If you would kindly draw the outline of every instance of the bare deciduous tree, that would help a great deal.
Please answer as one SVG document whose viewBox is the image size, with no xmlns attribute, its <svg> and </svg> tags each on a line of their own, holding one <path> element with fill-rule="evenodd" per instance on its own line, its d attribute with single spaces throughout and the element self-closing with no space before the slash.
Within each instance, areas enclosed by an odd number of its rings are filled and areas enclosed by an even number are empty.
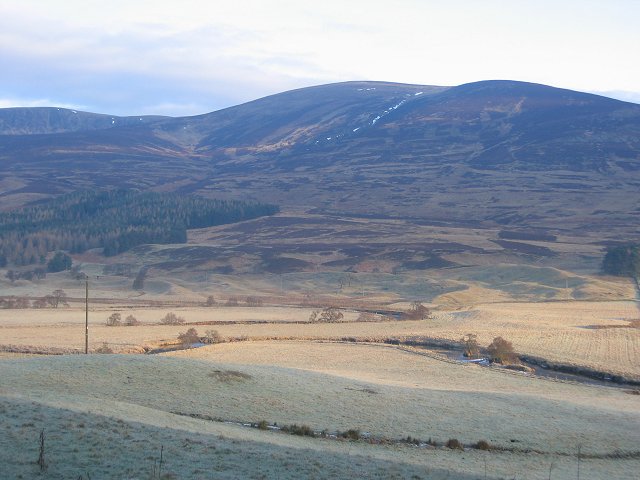
<svg viewBox="0 0 640 480">
<path fill-rule="evenodd" d="M 461 342 L 463 345 L 463 356 L 470 358 L 477 358 L 480 352 L 480 348 L 477 339 L 477 335 L 469 333 L 462 337 Z"/>
<path fill-rule="evenodd" d="M 68 297 L 66 293 L 61 289 L 57 289 L 52 292 L 52 294 L 45 297 L 50 305 L 55 308 L 58 308 L 59 305 L 68 306 L 68 302 L 67 301 Z"/>
<path fill-rule="evenodd" d="M 185 332 L 178 334 L 178 338 L 182 343 L 184 345 L 191 345 L 200 342 L 200 338 L 195 328 L 191 327 Z"/>
<path fill-rule="evenodd" d="M 213 295 L 209 295 L 206 300 L 205 305 L 209 307 L 214 306 L 217 304 L 217 303 Z"/>
<path fill-rule="evenodd" d="M 234 307 L 238 306 L 239 303 L 237 297 L 233 296 L 232 296 L 230 297 L 229 297 L 225 305 L 230 307 Z"/>
<path fill-rule="evenodd" d="M 216 343 L 220 343 L 223 341 L 221 336 L 217 330 L 208 330 L 205 332 L 205 336 L 203 339 L 204 343 L 214 344 Z"/>
<path fill-rule="evenodd" d="M 170 325 L 180 325 L 184 323 L 185 319 L 176 315 L 176 314 L 172 312 L 168 312 L 160 321 L 161 324 Z"/>
<path fill-rule="evenodd" d="M 254 307 L 258 307 L 263 305 L 263 301 L 259 298 L 254 296 L 247 296 L 245 302 L 247 306 Z"/>
<path fill-rule="evenodd" d="M 494 338 L 491 344 L 487 348 L 487 352 L 492 362 L 503 363 L 501 364 L 512 362 L 517 360 L 517 356 L 513 348 L 512 343 L 499 336 Z"/>
<path fill-rule="evenodd" d="M 117 326 L 121 325 L 121 314 L 117 312 L 110 314 L 106 322 L 107 327 L 108 326 Z"/>
</svg>

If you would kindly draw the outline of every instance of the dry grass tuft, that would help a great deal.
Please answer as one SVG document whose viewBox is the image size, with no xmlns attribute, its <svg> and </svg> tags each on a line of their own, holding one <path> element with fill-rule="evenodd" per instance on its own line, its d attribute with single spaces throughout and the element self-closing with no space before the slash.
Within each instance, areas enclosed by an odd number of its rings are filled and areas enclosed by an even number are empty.
<svg viewBox="0 0 640 480">
<path fill-rule="evenodd" d="M 445 446 L 450 449 L 460 450 L 464 450 L 464 448 L 461 442 L 455 438 L 451 438 L 446 442 Z"/>
<path fill-rule="evenodd" d="M 226 382 L 243 381 L 251 379 L 251 375 L 246 373 L 233 370 L 215 370 L 212 372 L 208 373 L 208 376 L 217 380 L 221 382 Z"/>
<path fill-rule="evenodd" d="M 480 440 L 474 444 L 474 448 L 480 450 L 488 451 L 492 449 L 492 447 L 490 443 L 484 440 Z"/>
</svg>

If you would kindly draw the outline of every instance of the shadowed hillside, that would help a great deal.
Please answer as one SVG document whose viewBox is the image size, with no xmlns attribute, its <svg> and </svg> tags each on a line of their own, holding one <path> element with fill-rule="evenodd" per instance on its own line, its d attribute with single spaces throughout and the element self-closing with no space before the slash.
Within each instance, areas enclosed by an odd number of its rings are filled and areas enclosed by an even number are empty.
<svg viewBox="0 0 640 480">
<path fill-rule="evenodd" d="M 132 117 L 121 126 L 104 125 L 95 118 L 81 127 L 67 123 L 66 132 L 41 135 L 4 135 L 0 137 L 0 174 L 5 208 L 49 195 L 95 186 L 159 189 L 222 198 L 250 198 L 319 213 L 409 218 L 421 221 L 468 225 L 531 227 L 555 230 L 617 232 L 628 237 L 634 235 L 640 211 L 637 193 L 640 182 L 640 106 L 603 97 L 528 83 L 508 81 L 485 81 L 453 87 L 404 85 L 375 82 L 350 82 L 294 90 L 201 116 L 157 119 Z M 0 110 L 4 133 L 42 132 L 42 125 L 30 127 Z"/>
</svg>

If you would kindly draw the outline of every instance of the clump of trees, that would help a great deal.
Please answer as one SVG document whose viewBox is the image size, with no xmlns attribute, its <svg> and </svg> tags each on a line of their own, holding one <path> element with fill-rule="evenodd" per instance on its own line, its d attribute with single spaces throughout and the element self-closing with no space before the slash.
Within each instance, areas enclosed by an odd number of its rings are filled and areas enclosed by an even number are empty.
<svg viewBox="0 0 640 480">
<path fill-rule="evenodd" d="M 30 270 L 22 270 L 20 271 L 9 269 L 6 274 L 6 278 L 13 284 L 17 280 L 22 280 L 20 279 L 31 281 L 35 279 L 39 280 L 46 278 L 47 273 L 45 269 L 41 267 Z"/>
<path fill-rule="evenodd" d="M 623 276 L 640 277 L 640 245 L 628 245 L 624 246 L 608 247 L 602 265 L 602 269 L 604 273 L 612 275 Z"/>
<path fill-rule="evenodd" d="M 0 298 L 0 308 L 7 309 L 25 309 L 30 307 L 37 308 L 57 308 L 60 306 L 69 306 L 67 293 L 60 289 L 56 289 L 52 293 L 40 298 L 35 298 L 31 304 L 29 299 L 25 297 L 18 297 L 12 296 L 4 298 Z"/>
<path fill-rule="evenodd" d="M 60 289 L 55 289 L 52 293 L 34 301 L 32 306 L 35 308 L 44 308 L 48 307 L 57 308 L 60 306 L 69 306 L 68 301 L 67 303 L 68 298 L 67 293 Z"/>
<path fill-rule="evenodd" d="M 419 301 L 415 301 L 411 303 L 409 310 L 408 310 L 402 314 L 402 318 L 406 320 L 422 320 L 427 318 L 431 314 L 430 310 Z"/>
<path fill-rule="evenodd" d="M 232 296 L 228 298 L 226 304 L 225 302 L 225 306 L 230 307 L 236 307 L 239 305 L 239 301 L 237 297 L 233 296 Z"/>
<path fill-rule="evenodd" d="M 107 319 L 106 324 L 108 326 L 118 326 L 122 325 L 121 317 L 120 313 L 115 312 L 110 315 Z"/>
<path fill-rule="evenodd" d="M 130 314 L 123 321 L 120 312 L 114 312 L 107 318 L 106 325 L 109 326 L 122 326 L 120 325 L 129 326 L 133 326 L 140 325 L 140 321 L 134 316 Z"/>
<path fill-rule="evenodd" d="M 263 305 L 263 300 L 258 297 L 252 296 L 247 296 L 245 302 L 247 306 L 252 307 L 259 307 Z"/>
<path fill-rule="evenodd" d="M 184 346 L 192 345 L 200 342 L 200 338 L 196 329 L 192 327 L 185 332 L 178 334 L 178 338 Z"/>
<path fill-rule="evenodd" d="M 30 304 L 29 299 L 24 297 L 19 297 L 12 296 L 5 298 L 0 298 L 0 308 L 7 309 L 22 309 L 29 308 Z"/>
<path fill-rule="evenodd" d="M 139 271 L 134 280 L 132 284 L 132 289 L 137 290 L 143 290 L 144 288 L 144 284 L 149 268 L 148 266 L 143 266 Z"/>
<path fill-rule="evenodd" d="M 344 317 L 343 313 L 338 309 L 334 307 L 328 307 L 320 311 L 316 310 L 312 311 L 309 318 L 309 322 L 328 323 L 334 323 L 339 321 Z"/>
<path fill-rule="evenodd" d="M 53 273 L 70 270 L 72 266 L 72 261 L 71 257 L 63 252 L 59 251 L 55 253 L 55 254 L 47 264 L 47 272 Z"/>
<path fill-rule="evenodd" d="M 184 318 L 179 316 L 172 312 L 168 312 L 160 321 L 160 323 L 164 325 L 181 325 L 185 323 L 185 319 Z"/>
<path fill-rule="evenodd" d="M 509 364 L 517 363 L 519 359 L 517 354 L 514 349 L 512 343 L 500 336 L 494 338 L 485 350 L 486 355 L 492 363 Z M 469 358 L 473 359 L 482 357 L 482 350 L 479 344 L 476 334 L 469 333 L 462 337 L 460 341 L 463 351 L 463 356 Z"/>
<path fill-rule="evenodd" d="M 111 256 L 124 252 L 138 245 L 150 243 L 185 243 L 187 229 L 220 225 L 277 213 L 279 207 L 255 202 L 207 199 L 170 193 L 142 192 L 131 190 L 93 190 L 77 192 L 61 196 L 37 205 L 0 214 L 0 266 L 5 267 L 10 264 L 18 266 L 34 264 L 45 259 L 50 251 L 65 251 L 71 253 L 80 253 L 92 248 L 102 248 L 104 255 Z"/>
</svg>

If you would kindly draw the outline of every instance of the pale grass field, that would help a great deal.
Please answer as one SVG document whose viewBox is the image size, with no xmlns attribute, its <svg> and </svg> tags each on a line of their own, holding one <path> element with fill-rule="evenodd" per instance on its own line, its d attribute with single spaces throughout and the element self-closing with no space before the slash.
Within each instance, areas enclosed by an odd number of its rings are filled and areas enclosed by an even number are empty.
<svg viewBox="0 0 640 480">
<path fill-rule="evenodd" d="M 525 304 L 511 303 L 482 305 L 439 314 L 442 324 L 430 330 L 430 335 L 443 338 L 456 339 L 467 333 L 476 333 L 480 343 L 487 345 L 496 335 L 510 340 L 518 352 L 544 358 L 551 361 L 582 366 L 640 379 L 640 328 L 616 328 L 598 329 L 588 328 L 595 325 L 606 326 L 620 326 L 640 317 L 640 311 L 636 302 L 550 302 Z"/>
<path fill-rule="evenodd" d="M 161 443 L 176 478 L 411 478 L 478 478 L 488 464 L 488 478 L 547 479 L 549 464 L 554 463 L 554 479 L 575 478 L 577 445 L 581 445 L 583 454 L 607 454 L 616 451 L 635 451 L 640 438 L 640 399 L 617 389 L 582 386 L 504 374 L 480 367 L 454 365 L 386 346 L 301 342 L 244 342 L 216 345 L 186 352 L 155 356 L 94 355 L 0 360 L 1 429 L 11 433 L 1 438 L 0 459 L 13 472 L 33 473 L 40 427 L 48 430 L 52 449 L 61 458 L 49 478 L 74 478 L 84 472 L 92 473 L 92 478 L 144 478 Z M 172 411 L 243 422 L 265 420 L 281 424 L 306 424 L 317 430 L 340 431 L 352 428 L 391 439 L 414 437 L 443 441 L 454 437 L 468 444 L 483 439 L 500 446 L 541 450 L 538 454 L 498 452 L 431 450 L 399 445 L 381 445 L 303 438 L 171 415 Z M 593 479 L 631 478 L 640 466 L 638 459 L 582 459 L 583 478 Z M 223 372 L 240 372 L 226 377 Z"/>
<path fill-rule="evenodd" d="M 120 306 L 90 306 L 89 321 L 92 325 L 104 325 L 108 317 L 115 312 L 120 313 L 123 321 L 129 315 L 133 315 L 141 322 L 147 324 L 157 324 L 169 312 L 173 312 L 177 315 L 184 318 L 187 323 L 194 322 L 214 322 L 218 321 L 231 322 L 243 321 L 280 322 L 296 322 L 308 320 L 313 308 L 281 307 L 277 306 L 259 307 L 227 307 L 223 306 L 207 307 L 135 307 L 124 305 Z M 34 309 L 0 310 L 0 327 L 12 326 L 61 326 L 85 321 L 85 306 L 72 305 L 71 307 L 60 307 L 56 309 Z M 359 316 L 356 312 L 344 311 L 344 321 L 353 321 Z"/>
<path fill-rule="evenodd" d="M 116 351 L 133 351 L 143 345 L 155 345 L 160 340 L 174 340 L 190 326 L 157 325 L 159 319 L 170 310 L 185 318 L 187 322 L 209 321 L 220 322 L 244 322 L 259 321 L 284 323 L 198 325 L 194 326 L 201 335 L 212 328 L 227 338 L 247 337 L 251 339 L 339 339 L 350 337 L 366 340 L 420 336 L 457 340 L 467 333 L 477 333 L 481 345 L 488 345 L 494 337 L 501 336 L 512 342 L 517 352 L 561 363 L 582 366 L 634 378 L 640 378 L 640 329 L 626 328 L 592 329 L 592 325 L 621 326 L 640 316 L 637 303 L 629 301 L 603 302 L 570 301 L 535 303 L 495 303 L 435 311 L 431 318 L 423 321 L 408 321 L 363 323 L 353 322 L 359 314 L 346 310 L 343 322 L 332 324 L 321 323 L 315 324 L 299 323 L 307 320 L 312 309 L 287 307 L 158 309 L 154 308 L 123 309 L 103 308 L 90 310 L 90 349 L 96 349 L 106 342 Z M 0 310 L 0 344 L 84 349 L 84 309 L 76 307 L 53 310 Z M 104 322 L 113 311 L 120 311 L 123 317 L 132 314 L 145 324 L 137 327 L 107 327 Z"/>
</svg>

